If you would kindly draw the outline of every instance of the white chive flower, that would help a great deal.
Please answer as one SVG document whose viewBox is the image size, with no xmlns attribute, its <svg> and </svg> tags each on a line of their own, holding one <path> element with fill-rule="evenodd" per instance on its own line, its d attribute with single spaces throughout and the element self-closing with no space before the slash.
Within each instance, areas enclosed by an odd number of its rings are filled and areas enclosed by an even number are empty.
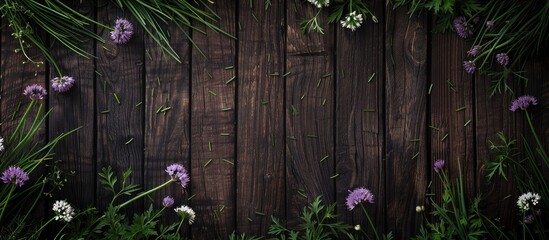
<svg viewBox="0 0 549 240">
<path fill-rule="evenodd" d="M 517 204 L 518 208 L 524 212 L 525 211 L 529 211 L 532 206 L 536 206 L 539 202 L 541 198 L 539 194 L 530 192 L 526 192 L 528 193 L 522 194 L 518 199 Z"/>
<path fill-rule="evenodd" d="M 63 200 L 58 200 L 53 204 L 53 208 L 52 208 L 56 215 L 54 220 L 69 222 L 72 220 L 75 215 L 75 212 L 73 208 L 67 201 Z"/>
<path fill-rule="evenodd" d="M 194 222 L 196 214 L 195 214 L 194 210 L 189 207 L 185 205 L 183 205 L 179 207 L 174 209 L 175 212 L 184 219 L 188 219 L 190 225 L 192 225 Z"/>
<path fill-rule="evenodd" d="M 315 7 L 320 8 L 324 7 L 328 7 L 330 3 L 330 0 L 309 0 L 307 1 L 315 6 Z"/>
<path fill-rule="evenodd" d="M 350 29 L 353 31 L 354 31 L 359 27 L 360 27 L 363 22 L 363 18 L 362 14 L 357 14 L 356 11 L 352 11 L 354 12 L 351 12 L 342 20 L 340 22 L 343 27 Z"/>
</svg>

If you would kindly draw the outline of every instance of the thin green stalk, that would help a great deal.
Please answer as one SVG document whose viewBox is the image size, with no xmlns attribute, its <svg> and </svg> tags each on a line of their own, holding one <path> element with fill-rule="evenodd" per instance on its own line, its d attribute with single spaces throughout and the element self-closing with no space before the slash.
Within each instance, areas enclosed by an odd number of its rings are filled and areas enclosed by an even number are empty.
<svg viewBox="0 0 549 240">
<path fill-rule="evenodd" d="M 541 155 L 543 161 L 544 160 L 547 165 L 547 161 L 549 160 L 549 158 L 543 147 L 543 145 L 538 137 L 533 125 L 531 117 L 527 110 L 526 109 L 524 110 L 527 120 L 528 124 L 536 142 L 537 146 L 538 153 Z"/>
<path fill-rule="evenodd" d="M 381 240 L 381 238 L 379 236 L 375 226 L 368 213 L 362 203 L 360 203 L 360 205 L 366 216 L 372 229 L 373 230 L 377 240 Z"/>
<path fill-rule="evenodd" d="M 42 233 L 40 232 L 56 218 L 54 217 L 52 217 L 52 218 L 48 220 L 49 221 L 44 224 L 34 233 L 33 234 L 29 239 L 34 239 L 34 237 L 36 234 L 40 234 L 38 236 Z"/>
<path fill-rule="evenodd" d="M 127 201 L 123 203 L 118 206 L 120 208 L 122 208 L 127 205 L 143 197 L 160 189 L 175 181 L 176 180 L 172 178 L 164 183 L 154 188 L 140 194 Z"/>
<path fill-rule="evenodd" d="M 10 198 L 16 187 L 15 182 L 13 185 L 12 183 L 12 188 L 11 188 L 9 193 L 8 194 L 7 198 L 5 200 L 4 205 L 0 214 L 0 222 L 1 222 L 4 212 L 7 207 L 8 201 L 9 203 Z"/>
<path fill-rule="evenodd" d="M 176 231 L 178 234 L 182 225 L 185 220 L 185 218 L 182 218 L 180 222 Z"/>
</svg>

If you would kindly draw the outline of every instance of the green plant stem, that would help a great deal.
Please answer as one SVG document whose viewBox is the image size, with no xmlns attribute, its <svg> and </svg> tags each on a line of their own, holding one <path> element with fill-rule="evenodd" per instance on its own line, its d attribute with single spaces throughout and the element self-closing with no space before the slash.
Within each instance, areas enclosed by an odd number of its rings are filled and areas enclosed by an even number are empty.
<svg viewBox="0 0 549 240">
<path fill-rule="evenodd" d="M 364 206 L 361 202 L 360 205 L 366 216 L 373 231 L 375 235 L 377 240 L 380 240 L 380 238 L 378 234 L 375 226 Z"/>
<path fill-rule="evenodd" d="M 118 207 L 121 208 L 135 201 L 136 200 L 141 198 L 162 188 L 173 182 L 175 182 L 175 179 L 172 178 L 164 183 L 156 187 L 145 192 L 141 193 L 138 195 L 119 205 Z"/>
<path fill-rule="evenodd" d="M 176 233 L 180 233 L 179 232 L 182 225 L 185 220 L 185 218 L 182 218 L 180 222 L 176 231 Z"/>
<path fill-rule="evenodd" d="M 538 151 L 544 161 L 545 161 L 549 160 L 549 158 L 546 153 L 540 140 L 534 128 L 531 117 L 527 110 L 526 109 L 524 110 L 527 120 L 528 124 L 535 140 L 538 147 L 537 148 Z"/>
<path fill-rule="evenodd" d="M 7 207 L 8 202 L 10 198 L 16 187 L 15 183 L 13 183 L 9 193 L 8 194 L 7 198 L 5 200 L 4 205 L 0 214 L 0 222 L 1 222 L 4 212 Z"/>
<path fill-rule="evenodd" d="M 47 222 L 40 227 L 29 239 L 33 239 L 33 237 L 37 234 L 41 234 L 41 231 L 55 219 L 55 217 L 52 217 L 52 218 L 47 221 L 49 222 Z"/>
</svg>

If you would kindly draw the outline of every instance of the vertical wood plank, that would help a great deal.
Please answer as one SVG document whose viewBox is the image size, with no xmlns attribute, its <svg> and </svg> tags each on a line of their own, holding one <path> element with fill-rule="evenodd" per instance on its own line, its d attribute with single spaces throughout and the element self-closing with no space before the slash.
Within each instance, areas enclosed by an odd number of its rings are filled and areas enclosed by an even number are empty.
<svg viewBox="0 0 549 240">
<path fill-rule="evenodd" d="M 145 48 L 145 55 L 144 59 L 146 75 L 145 101 L 141 107 L 135 107 L 135 103 L 130 107 L 138 109 L 145 106 L 144 153 L 144 189 L 151 189 L 165 182 L 170 179 L 165 170 L 168 165 L 175 163 L 183 164 L 188 171 L 190 163 L 190 57 L 189 42 L 184 33 L 174 25 L 166 25 L 164 29 L 169 33 L 169 39 L 172 46 L 180 57 L 181 63 L 164 53 L 155 41 L 150 36 L 145 36 L 144 40 Z M 161 208 L 163 198 L 167 196 L 173 197 L 175 201 L 173 208 L 186 204 L 190 188 L 183 189 L 180 184 L 172 184 L 150 195 L 155 202 L 155 207 Z M 180 217 L 171 209 L 166 209 L 163 220 L 167 224 L 179 221 Z"/>
<path fill-rule="evenodd" d="M 427 23 L 425 17 L 410 16 L 406 14 L 407 9 L 401 8 L 394 10 L 387 6 L 386 17 L 386 93 L 386 181 L 387 217 L 388 231 L 393 231 L 395 239 L 409 239 L 417 231 L 420 217 L 415 213 L 415 206 L 423 204 L 428 174 L 427 169 L 428 161 L 426 137 L 427 75 L 426 71 L 427 55 Z M 419 139 L 418 142 L 409 141 L 413 139 Z"/>
<path fill-rule="evenodd" d="M 321 195 L 324 203 L 330 204 L 335 201 L 335 186 L 334 181 L 331 177 L 335 175 L 333 149 L 333 104 L 334 100 L 333 93 L 334 86 L 333 77 L 333 26 L 328 26 L 325 30 L 327 34 L 312 33 L 306 35 L 301 32 L 299 20 L 316 15 L 317 8 L 308 3 L 288 2 L 294 6 L 290 6 L 286 12 L 287 20 L 286 69 L 280 76 L 286 75 L 286 99 L 286 149 L 287 221 L 289 226 L 296 226 L 302 222 L 300 218 L 304 206 L 313 201 L 316 197 Z M 327 16 L 321 16 L 322 20 Z M 325 156 L 329 157 L 321 161 Z"/>
<path fill-rule="evenodd" d="M 30 100 L 23 93 L 25 87 L 34 84 L 40 85 L 47 89 L 45 78 L 46 66 L 40 52 L 36 47 L 25 48 L 27 55 L 31 56 L 35 62 L 28 61 L 20 50 L 20 46 L 19 41 L 12 36 L 13 30 L 7 26 L 9 23 L 5 22 L 2 29 L 1 60 L 0 82 L 1 86 L 1 93 L 2 133 L 4 138 L 10 135 L 13 131 L 18 122 L 20 117 L 30 102 Z M 46 105 L 47 97 L 37 103 Z M 44 130 L 40 138 L 45 141 Z"/>
<path fill-rule="evenodd" d="M 197 214 L 196 222 L 192 227 L 193 239 L 227 239 L 229 234 L 233 232 L 235 227 L 235 203 L 236 193 L 235 164 L 238 165 L 238 161 L 235 157 L 236 127 L 235 91 L 237 82 L 236 75 L 235 40 L 206 28 L 206 34 L 194 33 L 193 40 L 204 53 L 205 57 L 194 47 L 192 53 L 192 126 L 191 130 L 192 140 L 191 152 L 192 160 L 191 167 L 192 185 L 192 205 Z M 220 16 L 219 27 L 235 36 L 236 19 L 236 3 L 232 1 L 218 1 L 211 8 Z"/>
<path fill-rule="evenodd" d="M 236 163 L 237 173 L 237 220 L 237 231 L 252 234 L 266 235 L 271 215 L 284 219 L 285 207 L 284 124 L 284 80 L 272 73 L 284 73 L 284 66 L 283 62 L 285 37 L 284 30 L 285 7 L 283 1 L 274 1 L 267 10 L 263 4 L 253 2 L 253 6 L 249 6 L 249 1 L 239 1 L 239 31 L 237 87 L 238 98 L 237 145 L 237 159 Z M 265 216 L 256 214 L 256 212 L 264 212 Z"/>
<path fill-rule="evenodd" d="M 97 108 L 97 170 L 100 171 L 102 167 L 112 166 L 114 172 L 121 178 L 121 173 L 130 168 L 133 173 L 129 182 L 143 186 L 143 150 L 144 142 L 143 138 L 144 108 L 144 61 L 143 32 L 138 23 L 131 18 L 128 13 L 121 10 L 109 1 L 98 1 L 97 18 L 112 26 L 117 18 L 125 18 L 132 22 L 134 27 L 134 35 L 128 43 L 119 45 L 110 40 L 109 30 L 99 29 L 97 33 L 107 40 L 104 44 L 97 44 L 96 50 L 97 56 L 96 98 Z M 98 183 L 96 200 L 98 207 L 103 210 L 110 201 L 111 195 Z M 140 211 L 142 204 L 137 202 L 130 205 L 124 210 Z"/>
<path fill-rule="evenodd" d="M 384 17 L 385 4 L 381 1 L 376 1 L 369 6 L 378 19 L 379 23 L 372 23 L 369 19 L 355 32 L 337 26 L 336 49 L 337 56 L 336 101 L 335 125 L 336 129 L 336 170 L 340 174 L 337 180 L 337 191 L 338 213 L 347 223 L 359 224 L 366 230 L 371 233 L 369 225 L 362 211 L 358 209 L 351 212 L 347 209 L 345 202 L 350 190 L 359 187 L 364 187 L 372 191 L 375 197 L 375 205 L 365 207 L 375 224 L 379 233 L 385 232 L 385 186 L 384 137 L 385 137 L 383 116 L 385 112 L 384 105 L 384 55 L 382 49 L 384 49 Z"/>
<path fill-rule="evenodd" d="M 469 48 L 465 41 L 452 32 L 446 33 L 433 33 L 431 40 L 431 67 L 430 104 L 431 111 L 430 122 L 431 159 L 430 166 L 438 159 L 444 159 L 451 179 L 458 179 L 458 162 L 459 162 L 464 181 L 464 186 L 467 199 L 472 199 L 475 195 L 477 167 L 475 157 L 475 144 L 473 116 L 474 110 L 473 100 L 474 87 L 473 76 L 463 70 L 463 61 L 467 59 L 467 52 Z M 434 191 L 441 193 L 442 186 L 438 175 L 433 170 L 432 175 Z"/>
<path fill-rule="evenodd" d="M 67 181 L 59 197 L 82 207 L 94 205 L 95 192 L 91 190 L 95 184 L 96 177 L 94 152 L 95 148 L 95 133 L 94 124 L 95 118 L 94 105 L 95 101 L 94 86 L 94 59 L 81 57 L 57 43 L 51 50 L 54 58 L 61 69 L 62 73 L 75 79 L 75 85 L 66 93 L 57 93 L 50 88 L 52 83 L 48 82 L 50 95 L 49 102 L 52 111 L 49 116 L 49 138 L 52 139 L 62 133 L 81 127 L 81 128 L 58 143 L 55 149 L 55 160 L 60 160 L 59 168 L 67 173 L 73 173 L 67 177 Z M 93 19 L 95 15 L 95 5 L 91 3 L 72 4 L 79 12 Z M 94 52 L 94 41 L 90 39 L 80 44 L 81 48 L 90 53 Z M 54 68 L 50 66 L 49 71 L 49 79 L 59 76 Z"/>
<path fill-rule="evenodd" d="M 27 55 L 33 58 L 30 62 L 20 50 L 20 42 L 12 36 L 13 30 L 8 27 L 8 23 L 5 18 L 1 20 L 3 24 L 1 40 L 0 85 L 1 135 L 6 141 L 15 129 L 18 123 L 31 101 L 28 97 L 23 95 L 23 92 L 26 87 L 33 84 L 37 84 L 47 89 L 46 80 L 46 65 L 40 51 L 34 46 L 25 49 Z M 32 216 L 36 218 L 41 218 L 45 217 L 46 199 L 41 199 L 35 206 Z M 47 139 L 47 132 L 45 123 L 39 130 L 33 141 L 37 144 L 38 147 L 43 146 Z M 42 100 L 38 100 L 35 107 L 28 117 L 26 125 L 30 125 L 29 121 L 34 118 L 38 105 L 42 105 L 42 115 L 47 109 L 48 95 Z M 44 164 L 37 169 L 34 170 L 31 176 L 43 174 L 45 170 Z M 28 201 L 26 206 L 31 206 L 32 202 Z"/>
<path fill-rule="evenodd" d="M 500 221 L 501 226 L 505 227 L 514 224 L 514 219 L 517 213 L 516 200 L 508 196 L 518 196 L 517 186 L 511 175 L 508 182 L 496 176 L 491 182 L 487 179 L 483 170 L 486 160 L 493 159 L 493 156 L 490 151 L 490 142 L 496 143 L 500 143 L 496 133 L 502 132 L 511 139 L 518 139 L 516 147 L 522 148 L 523 141 L 521 140 L 523 131 L 523 123 L 521 120 L 521 116 L 509 110 L 513 97 L 508 94 L 498 94 L 490 96 L 491 79 L 487 77 L 482 77 L 477 74 L 475 76 L 475 122 L 474 122 L 476 141 L 476 153 L 480 171 L 477 182 L 479 191 L 484 197 L 480 207 L 485 210 L 488 217 Z M 518 84 L 512 88 L 518 93 L 522 91 L 520 85 Z"/>
</svg>

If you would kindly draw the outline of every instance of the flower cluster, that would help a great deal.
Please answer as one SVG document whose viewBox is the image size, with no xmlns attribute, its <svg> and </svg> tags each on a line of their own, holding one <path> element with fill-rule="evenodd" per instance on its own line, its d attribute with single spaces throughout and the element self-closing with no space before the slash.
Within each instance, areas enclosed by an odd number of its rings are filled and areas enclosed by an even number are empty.
<svg viewBox="0 0 549 240">
<path fill-rule="evenodd" d="M 539 194 L 530 192 L 528 192 L 524 194 L 520 195 L 517 201 L 517 206 L 518 206 L 520 210 L 524 212 L 530 210 L 531 207 L 536 206 L 539 202 L 541 198 Z"/>
<path fill-rule="evenodd" d="M 69 222 L 74 218 L 75 214 L 75 212 L 73 208 L 67 201 L 63 200 L 57 200 L 53 205 L 52 209 L 56 215 L 54 218 L 55 220 Z"/>
<path fill-rule="evenodd" d="M 123 18 L 118 18 L 115 22 L 114 30 L 110 32 L 111 36 L 111 38 L 115 43 L 120 44 L 124 44 L 128 42 L 131 38 L 134 32 L 133 25 L 127 20 Z"/>
<path fill-rule="evenodd" d="M 434 170 L 437 174 L 438 173 L 443 169 L 445 165 L 445 161 L 440 159 L 439 159 L 434 162 Z"/>
<path fill-rule="evenodd" d="M 357 14 L 356 11 L 352 11 L 354 12 L 351 12 L 342 20 L 340 22 L 343 27 L 350 29 L 353 31 L 354 31 L 359 27 L 360 27 L 363 22 L 363 18 L 362 14 Z"/>
<path fill-rule="evenodd" d="M 330 3 L 330 0 L 306 0 L 310 3 L 317 7 L 317 8 L 328 7 Z"/>
<path fill-rule="evenodd" d="M 537 100 L 535 97 L 528 95 L 523 95 L 525 96 L 521 96 L 516 99 L 512 101 L 511 105 L 510 110 L 514 112 L 515 111 L 519 109 L 524 110 L 525 110 L 531 105 L 537 105 Z"/>
<path fill-rule="evenodd" d="M 505 53 L 500 53 L 496 55 L 496 59 L 499 64 L 503 66 L 507 66 L 508 65 L 510 60 L 508 55 Z"/>
<path fill-rule="evenodd" d="M 472 47 L 467 53 L 468 55 L 472 57 L 476 57 L 480 52 L 480 46 L 478 45 L 476 45 Z"/>
<path fill-rule="evenodd" d="M 166 196 L 163 200 L 162 202 L 163 206 L 167 208 L 171 207 L 174 203 L 174 198 L 170 196 Z"/>
<path fill-rule="evenodd" d="M 185 188 L 188 184 L 190 180 L 189 174 L 188 173 L 186 169 L 180 164 L 170 164 L 166 169 L 166 171 L 172 178 L 181 183 L 182 187 Z"/>
<path fill-rule="evenodd" d="M 470 60 L 466 60 L 465 62 L 464 60 L 463 66 L 466 72 L 470 74 L 473 74 L 476 70 L 476 66 L 474 62 Z"/>
<path fill-rule="evenodd" d="M 188 219 L 190 225 L 192 225 L 194 222 L 196 214 L 195 213 L 193 209 L 185 205 L 183 205 L 179 207 L 174 209 L 174 210 L 178 215 L 184 219 Z"/>
<path fill-rule="evenodd" d="M 465 17 L 461 16 L 457 17 L 453 20 L 453 25 L 455 30 L 459 36 L 463 38 L 467 38 L 472 35 L 473 35 L 473 28 L 467 21 Z"/>
<path fill-rule="evenodd" d="M 0 178 L 3 182 L 7 184 L 12 183 L 20 187 L 22 187 L 23 186 L 25 182 L 29 180 L 29 176 L 28 175 L 24 170 L 19 167 L 15 166 L 11 166 L 4 170 L 1 177 Z"/>
<path fill-rule="evenodd" d="M 72 77 L 66 76 L 64 76 L 60 78 L 58 77 L 56 77 L 51 80 L 51 86 L 53 90 L 58 92 L 61 93 L 68 91 L 74 84 L 75 83 L 75 79 Z"/>
<path fill-rule="evenodd" d="M 353 210 L 357 205 L 364 202 L 365 203 L 374 203 L 374 197 L 373 193 L 369 190 L 363 187 L 361 187 L 355 189 L 351 191 L 349 191 L 349 194 L 346 199 L 346 204 L 349 210 Z"/>
<path fill-rule="evenodd" d="M 44 87 L 41 86 L 37 84 L 33 84 L 33 85 L 28 86 L 24 89 L 23 94 L 23 95 L 27 96 L 32 100 L 42 100 L 47 94 L 47 92 Z"/>
</svg>

